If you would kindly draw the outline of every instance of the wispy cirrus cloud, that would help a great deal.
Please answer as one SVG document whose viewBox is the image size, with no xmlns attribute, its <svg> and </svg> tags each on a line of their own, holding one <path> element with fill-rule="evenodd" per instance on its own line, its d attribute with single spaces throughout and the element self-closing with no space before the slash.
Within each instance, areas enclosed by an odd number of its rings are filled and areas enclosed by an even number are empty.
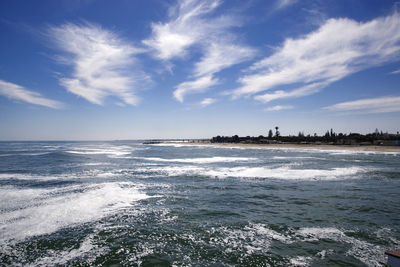
<svg viewBox="0 0 400 267">
<path fill-rule="evenodd" d="M 219 80 L 215 78 L 211 75 L 206 75 L 208 76 L 203 76 L 193 81 L 187 81 L 182 83 L 178 85 L 176 90 L 173 92 L 174 98 L 178 100 L 179 102 L 183 102 L 184 100 L 184 95 L 190 93 L 198 93 L 206 91 L 209 88 L 218 84 Z"/>
<path fill-rule="evenodd" d="M 164 23 L 152 23 L 152 34 L 150 38 L 142 41 L 146 46 L 150 47 L 154 51 L 153 55 L 157 58 L 164 60 L 169 60 L 175 58 L 182 58 L 187 54 L 189 47 L 208 38 L 212 38 L 221 33 L 226 29 L 238 23 L 230 17 L 226 16 L 215 18 L 209 17 L 220 5 L 222 1 L 212 0 L 197 1 L 193 0 L 185 0 L 179 1 L 177 5 L 172 6 L 169 11 L 169 20 Z"/>
<path fill-rule="evenodd" d="M 60 109 L 64 107 L 64 104 L 58 101 L 52 100 L 44 97 L 40 94 L 36 92 L 27 89 L 19 85 L 1 80 L 0 81 L 0 94 L 8 98 L 32 104 L 39 105 L 55 109 Z"/>
<path fill-rule="evenodd" d="M 215 11 L 222 3 L 222 1 L 214 0 L 196 1 L 192 0 L 180 1 L 179 3 L 171 8 L 169 19 L 166 23 L 156 23 L 152 24 L 152 36 L 142 42 L 153 51 L 153 55 L 160 60 L 167 61 L 178 58 L 185 58 L 189 53 L 190 49 L 194 49 L 198 52 L 202 53 L 200 60 L 195 64 L 191 75 L 188 80 L 177 85 L 173 95 L 178 101 L 183 102 L 185 94 L 198 93 L 208 90 L 211 86 L 215 85 L 217 80 L 215 74 L 222 70 L 250 59 L 254 56 L 255 50 L 245 45 L 239 44 L 231 30 L 232 27 L 240 25 L 240 20 L 233 16 L 228 15 L 216 16 Z"/>
<path fill-rule="evenodd" d="M 214 104 L 217 100 L 213 98 L 207 98 L 203 99 L 200 103 L 200 105 L 203 107 L 205 107 L 209 105 Z"/>
<path fill-rule="evenodd" d="M 297 0 L 277 0 L 276 5 L 276 9 L 282 9 L 292 5 L 296 3 L 297 2 L 299 1 Z"/>
<path fill-rule="evenodd" d="M 212 86 L 217 85 L 215 81 L 208 86 L 203 86 L 201 90 L 195 90 L 185 89 L 188 83 L 191 84 L 199 84 L 206 80 L 210 80 L 217 81 L 215 74 L 224 69 L 245 61 L 253 57 L 254 53 L 253 49 L 243 46 L 225 43 L 212 43 L 206 50 L 204 55 L 200 61 L 195 64 L 195 68 L 193 72 L 194 79 L 183 82 L 176 86 L 176 90 L 174 92 L 174 96 L 178 101 L 183 102 L 185 95 L 193 93 L 205 92 Z M 179 94 L 179 98 L 175 97 L 178 92 Z"/>
<path fill-rule="evenodd" d="M 237 97 L 248 95 L 252 95 L 284 85 L 289 86 L 295 86 L 299 87 L 288 91 L 278 90 L 273 92 L 255 96 L 255 99 L 266 102 L 282 98 L 297 97 L 313 94 L 332 83 L 361 70 L 393 61 L 400 58 L 400 16 L 397 12 L 390 16 L 378 18 L 364 23 L 360 23 L 350 19 L 329 19 L 317 30 L 297 39 L 286 39 L 283 45 L 276 49 L 275 53 L 255 63 L 248 69 L 248 73 L 239 78 L 240 87 L 232 91 L 232 96 Z"/>
<path fill-rule="evenodd" d="M 400 69 L 395 71 L 394 71 L 389 74 L 400 74 Z"/>
<path fill-rule="evenodd" d="M 249 47 L 237 44 L 235 44 L 233 40 L 232 43 L 227 40 L 221 41 L 217 42 L 213 42 L 207 45 L 205 49 L 204 54 L 200 61 L 195 64 L 194 75 L 198 77 L 200 76 L 214 74 L 224 69 L 239 63 L 243 62 L 252 58 L 255 54 L 255 50 Z"/>
<path fill-rule="evenodd" d="M 123 103 L 135 106 L 138 102 L 138 98 L 135 94 L 139 81 L 145 81 L 149 78 L 139 70 L 132 71 L 135 61 L 135 55 L 143 51 L 137 48 L 121 39 L 117 34 L 94 24 L 86 23 L 80 25 L 68 23 L 57 27 L 49 27 L 48 35 L 52 40 L 65 54 L 61 56 L 61 62 L 72 66 L 73 70 L 72 77 L 64 78 L 60 78 L 60 84 L 65 87 L 68 91 L 77 95 L 87 100 L 92 103 L 102 105 L 106 97 L 113 96 L 120 98 Z"/>
<path fill-rule="evenodd" d="M 275 106 L 269 107 L 264 110 L 267 111 L 278 111 L 282 110 L 293 109 L 294 107 L 290 105 L 277 105 Z"/>
<path fill-rule="evenodd" d="M 325 107 L 324 109 L 335 111 L 359 111 L 365 113 L 381 113 L 396 112 L 400 112 L 400 97 L 385 96 L 385 97 L 362 99 L 358 100 L 339 103 L 331 106 Z"/>
<path fill-rule="evenodd" d="M 329 82 L 322 82 L 320 83 L 314 83 L 298 88 L 294 89 L 290 91 L 277 90 L 272 93 L 268 93 L 261 95 L 255 96 L 254 99 L 258 100 L 264 103 L 267 103 L 274 100 L 281 99 L 292 98 L 296 98 L 305 96 L 313 94 L 319 92 L 321 88 L 325 87 L 328 83 Z"/>
</svg>

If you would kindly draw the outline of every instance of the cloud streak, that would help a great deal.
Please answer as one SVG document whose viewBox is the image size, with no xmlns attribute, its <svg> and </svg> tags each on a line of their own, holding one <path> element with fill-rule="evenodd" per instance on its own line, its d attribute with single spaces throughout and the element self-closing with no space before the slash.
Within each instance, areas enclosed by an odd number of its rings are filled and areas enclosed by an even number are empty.
<svg viewBox="0 0 400 267">
<path fill-rule="evenodd" d="M 350 19 L 329 19 L 317 30 L 297 39 L 286 39 L 282 46 L 277 48 L 274 54 L 255 63 L 248 69 L 247 73 L 238 79 L 241 86 L 232 91 L 232 97 L 238 97 L 252 95 L 281 86 L 299 87 L 291 91 L 278 90 L 273 92 L 255 96 L 255 99 L 265 102 L 290 97 L 299 97 L 315 93 L 332 83 L 356 72 L 398 59 L 400 55 L 400 17 L 398 13 L 389 16 L 378 18 L 364 23 L 360 23 Z"/>
<path fill-rule="evenodd" d="M 264 103 L 267 103 L 271 101 L 279 99 L 292 98 L 296 98 L 313 94 L 318 92 L 324 87 L 328 84 L 323 82 L 321 83 L 314 83 L 298 88 L 295 89 L 291 91 L 285 91 L 281 90 L 275 91 L 272 93 L 268 93 L 261 95 L 255 96 L 254 99 L 258 100 Z"/>
<path fill-rule="evenodd" d="M 60 102 L 43 97 L 42 95 L 36 92 L 28 90 L 25 88 L 19 85 L 1 80 L 0 81 L 0 94 L 8 98 L 32 104 L 39 105 L 55 109 L 61 109 L 64 105 Z"/>
<path fill-rule="evenodd" d="M 363 99 L 352 101 L 339 103 L 331 106 L 326 107 L 323 109 L 334 111 L 361 111 L 364 113 L 381 113 L 396 112 L 400 112 L 400 97 L 384 96 L 386 97 L 373 98 L 367 99 Z"/>
<path fill-rule="evenodd" d="M 138 102 L 138 98 L 134 92 L 138 86 L 138 82 L 148 79 L 140 70 L 131 71 L 129 68 L 133 67 L 135 60 L 135 55 L 143 51 L 127 43 L 114 33 L 104 29 L 97 25 L 86 23 L 82 25 L 68 23 L 57 27 L 51 27 L 48 32 L 49 37 L 54 41 L 58 48 L 65 52 L 65 55 L 61 56 L 62 62 L 71 65 L 73 69 L 72 77 L 64 78 L 60 79 L 60 84 L 70 92 L 79 96 L 95 104 L 102 105 L 106 97 L 110 96 L 114 96 L 121 99 L 126 104 L 135 106 Z"/>
<path fill-rule="evenodd" d="M 400 74 L 400 69 L 395 71 L 394 71 L 389 74 Z"/>
<path fill-rule="evenodd" d="M 206 98 L 200 102 L 200 104 L 202 107 L 206 107 L 207 106 L 215 103 L 216 101 L 216 99 L 212 98 Z"/>
<path fill-rule="evenodd" d="M 265 111 L 278 111 L 282 110 L 293 109 L 294 107 L 290 105 L 275 105 L 277 106 L 273 106 L 265 109 Z"/>
<path fill-rule="evenodd" d="M 276 4 L 276 9 L 283 9 L 292 5 L 296 3 L 299 0 L 278 0 Z"/>
<path fill-rule="evenodd" d="M 212 77 L 212 75 L 207 75 L 193 81 L 190 81 L 184 82 L 178 85 L 173 93 L 175 99 L 176 99 L 180 102 L 184 102 L 184 96 L 189 93 L 200 93 L 205 91 L 209 88 L 218 84 L 219 83 L 218 79 Z"/>
</svg>

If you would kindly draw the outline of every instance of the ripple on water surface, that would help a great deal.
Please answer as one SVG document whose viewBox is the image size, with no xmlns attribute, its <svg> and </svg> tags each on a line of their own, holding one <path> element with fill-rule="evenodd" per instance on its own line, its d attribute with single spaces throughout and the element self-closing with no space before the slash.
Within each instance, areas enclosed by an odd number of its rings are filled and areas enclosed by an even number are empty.
<svg viewBox="0 0 400 267">
<path fill-rule="evenodd" d="M 99 264 L 205 266 L 209 265 L 286 266 L 325 266 L 329 265 L 380 266 L 385 262 L 384 250 L 396 248 L 400 243 L 398 192 L 400 186 L 399 155 L 391 153 L 372 153 L 324 150 L 258 149 L 181 146 L 146 146 L 136 142 L 26 142 L 0 145 L 0 262 L 7 265 L 60 265 Z"/>
</svg>

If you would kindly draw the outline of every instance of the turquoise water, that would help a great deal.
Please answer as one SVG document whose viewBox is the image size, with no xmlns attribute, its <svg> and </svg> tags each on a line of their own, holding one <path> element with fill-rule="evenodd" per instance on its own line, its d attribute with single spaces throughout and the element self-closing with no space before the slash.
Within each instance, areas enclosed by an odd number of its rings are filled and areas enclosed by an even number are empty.
<svg viewBox="0 0 400 267">
<path fill-rule="evenodd" d="M 140 266 L 381 266 L 387 261 L 383 251 L 400 247 L 400 153 L 358 152 L 342 150 L 262 149 L 226 148 L 207 146 L 147 145 L 133 142 L 0 142 L 0 265 L 105 265 L 118 264 Z"/>
</svg>

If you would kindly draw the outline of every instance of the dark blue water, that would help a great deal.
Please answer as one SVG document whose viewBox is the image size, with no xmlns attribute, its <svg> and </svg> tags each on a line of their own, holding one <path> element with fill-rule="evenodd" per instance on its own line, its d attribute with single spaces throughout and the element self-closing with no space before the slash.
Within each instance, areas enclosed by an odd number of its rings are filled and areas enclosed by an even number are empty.
<svg viewBox="0 0 400 267">
<path fill-rule="evenodd" d="M 168 145 L 143 145 L 139 142 L 0 142 L 0 265 L 105 265 L 118 264 L 139 266 L 382 266 L 386 261 L 383 251 L 400 247 L 400 153 L 359 152 L 340 150 L 256 149 Z"/>
</svg>

